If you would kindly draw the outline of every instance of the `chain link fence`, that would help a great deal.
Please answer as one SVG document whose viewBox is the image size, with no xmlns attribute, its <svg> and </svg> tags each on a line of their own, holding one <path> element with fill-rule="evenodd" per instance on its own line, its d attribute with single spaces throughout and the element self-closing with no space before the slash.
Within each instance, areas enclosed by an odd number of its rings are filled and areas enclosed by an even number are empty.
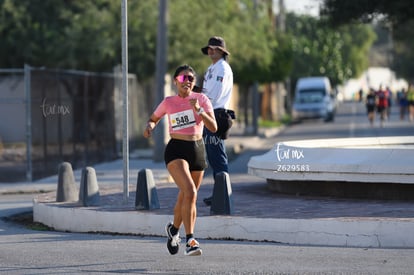
<svg viewBox="0 0 414 275">
<path fill-rule="evenodd" d="M 122 77 L 119 68 L 114 70 L 114 74 L 106 73 L 94 73 L 82 71 L 35 68 L 25 67 L 25 69 L 0 69 L 0 114 L 3 119 L 0 122 L 0 182 L 30 181 L 56 174 L 59 163 L 66 161 L 70 162 L 75 169 L 101 162 L 112 160 L 120 156 L 122 152 L 122 114 L 123 103 L 121 83 Z M 129 99 L 129 146 L 130 150 L 149 147 L 148 141 L 142 137 L 142 130 L 154 105 L 153 92 L 145 92 L 154 90 L 151 84 L 145 85 L 139 84 L 134 75 L 128 75 Z"/>
</svg>

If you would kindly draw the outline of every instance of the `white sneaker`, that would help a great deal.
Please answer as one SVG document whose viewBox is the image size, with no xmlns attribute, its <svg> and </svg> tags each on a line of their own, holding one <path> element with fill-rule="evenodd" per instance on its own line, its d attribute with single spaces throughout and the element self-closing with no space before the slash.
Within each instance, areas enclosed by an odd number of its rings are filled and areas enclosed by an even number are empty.
<svg viewBox="0 0 414 275">
<path fill-rule="evenodd" d="M 202 251 L 199 245 L 198 240 L 197 242 L 194 238 L 190 238 L 192 239 L 189 239 L 186 245 L 186 250 L 184 253 L 185 255 L 190 256 L 197 256 L 202 255 Z"/>
</svg>

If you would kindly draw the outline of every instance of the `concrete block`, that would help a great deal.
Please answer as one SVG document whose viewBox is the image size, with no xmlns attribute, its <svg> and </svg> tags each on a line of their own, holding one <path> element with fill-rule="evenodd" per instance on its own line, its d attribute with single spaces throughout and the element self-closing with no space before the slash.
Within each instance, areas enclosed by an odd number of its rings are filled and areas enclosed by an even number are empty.
<svg viewBox="0 0 414 275">
<path fill-rule="evenodd" d="M 213 190 L 213 195 L 212 202 L 210 210 L 210 215 L 231 215 L 233 211 L 232 210 L 233 206 L 232 199 L 232 191 L 230 179 L 228 172 L 221 172 L 215 175 L 215 182 Z"/>
<path fill-rule="evenodd" d="M 135 208 L 138 210 L 146 210 L 159 209 L 160 207 L 157 192 L 153 175 L 152 171 L 149 169 L 141 169 L 138 173 L 136 192 Z"/>
<path fill-rule="evenodd" d="M 263 155 L 251 157 L 248 163 L 248 173 L 266 179 L 271 189 L 278 192 L 292 194 L 315 195 L 378 199 L 405 199 L 412 200 L 414 192 L 414 171 L 412 166 L 414 149 L 412 136 L 398 136 L 394 137 L 372 137 L 312 140 L 277 142 L 272 149 Z"/>
<path fill-rule="evenodd" d="M 95 169 L 91 167 L 85 167 L 82 171 L 80 188 L 79 195 L 79 203 L 83 206 L 95 206 L 99 205 L 100 197 L 99 188 L 96 175 Z"/>
<path fill-rule="evenodd" d="M 77 187 L 75 181 L 72 165 L 68 162 L 64 162 L 59 165 L 58 172 L 58 183 L 56 197 L 56 202 L 76 202 L 78 198 L 78 192 Z"/>
</svg>

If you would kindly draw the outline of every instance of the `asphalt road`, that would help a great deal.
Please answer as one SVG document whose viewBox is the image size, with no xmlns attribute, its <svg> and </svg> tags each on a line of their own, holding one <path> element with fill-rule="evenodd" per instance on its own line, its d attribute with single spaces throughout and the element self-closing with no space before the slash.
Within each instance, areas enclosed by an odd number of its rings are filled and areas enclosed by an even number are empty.
<svg viewBox="0 0 414 275">
<path fill-rule="evenodd" d="M 202 244 L 205 252 L 201 257 L 192 257 L 184 256 L 181 252 L 177 255 L 171 256 L 167 253 L 164 238 L 111 235 L 66 233 L 62 232 L 47 232 L 28 230 L 12 224 L 0 222 L 0 273 L 5 274 L 154 274 L 412 274 L 414 267 L 412 260 L 414 256 L 414 251 L 409 249 L 373 249 L 329 247 L 289 246 L 273 243 L 249 242 L 214 240 L 203 240 Z"/>
<path fill-rule="evenodd" d="M 310 120 L 290 126 L 273 140 L 291 140 L 314 139 L 337 138 L 360 137 L 396 136 L 414 136 L 414 122 L 408 121 L 407 117 L 402 122 L 399 117 L 399 110 L 397 106 L 393 106 L 391 109 L 391 114 L 389 120 L 384 123 L 384 127 L 380 127 L 378 115 L 372 128 L 369 124 L 364 104 L 359 102 L 345 102 L 340 105 L 334 122 L 324 122 L 320 120 Z"/>
</svg>

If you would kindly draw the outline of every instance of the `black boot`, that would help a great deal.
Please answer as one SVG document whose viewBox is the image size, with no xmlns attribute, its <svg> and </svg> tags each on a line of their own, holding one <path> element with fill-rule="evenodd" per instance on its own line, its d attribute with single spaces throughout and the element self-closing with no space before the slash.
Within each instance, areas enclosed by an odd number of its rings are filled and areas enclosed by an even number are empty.
<svg viewBox="0 0 414 275">
<path fill-rule="evenodd" d="M 204 197 L 203 201 L 207 206 L 211 206 L 212 202 L 212 196 L 209 197 L 205 198 Z"/>
</svg>

